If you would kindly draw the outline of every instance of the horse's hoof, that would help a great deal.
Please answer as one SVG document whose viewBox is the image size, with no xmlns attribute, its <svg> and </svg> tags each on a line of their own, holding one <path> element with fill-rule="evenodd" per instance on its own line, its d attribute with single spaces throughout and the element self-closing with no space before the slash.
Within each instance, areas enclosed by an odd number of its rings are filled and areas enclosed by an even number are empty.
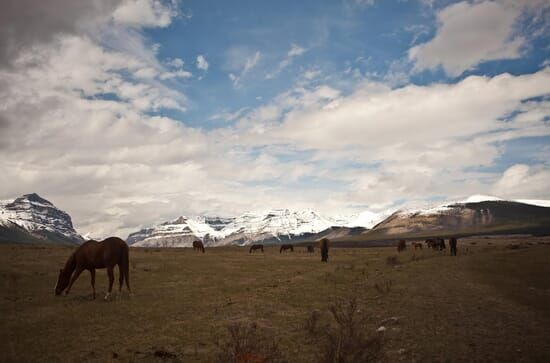
<svg viewBox="0 0 550 363">
<path fill-rule="evenodd" d="M 106 301 L 108 301 L 110 297 L 110 293 L 106 293 L 104 299 Z"/>
</svg>

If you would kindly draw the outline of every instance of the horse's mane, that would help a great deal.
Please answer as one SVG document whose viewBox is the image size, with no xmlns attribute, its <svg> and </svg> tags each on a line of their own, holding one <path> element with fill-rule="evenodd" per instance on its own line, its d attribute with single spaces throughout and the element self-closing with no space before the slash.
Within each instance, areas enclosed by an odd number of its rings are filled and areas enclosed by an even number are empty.
<svg viewBox="0 0 550 363">
<path fill-rule="evenodd" d="M 69 274 L 71 273 L 75 270 L 76 266 L 76 251 L 74 251 L 69 258 L 66 263 L 63 269 L 64 272 Z"/>
</svg>

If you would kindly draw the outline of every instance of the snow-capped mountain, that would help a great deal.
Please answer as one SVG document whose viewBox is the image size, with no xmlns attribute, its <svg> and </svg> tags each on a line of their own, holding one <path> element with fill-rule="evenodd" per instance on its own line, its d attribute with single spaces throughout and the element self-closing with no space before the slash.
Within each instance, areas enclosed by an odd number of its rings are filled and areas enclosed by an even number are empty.
<svg viewBox="0 0 550 363">
<path fill-rule="evenodd" d="M 134 246 L 143 247 L 189 247 L 195 239 L 200 239 L 208 246 L 218 246 L 235 244 L 240 245 L 250 244 L 259 241 L 275 243 L 294 239 L 298 237 L 310 236 L 325 230 L 335 225 L 335 222 L 311 210 L 293 211 L 286 209 L 275 209 L 262 213 L 246 213 L 236 218 L 202 217 L 189 218 L 181 217 L 173 221 L 164 223 L 153 228 L 143 229 L 128 236 L 128 243 Z"/>
<path fill-rule="evenodd" d="M 521 231 L 525 233 L 539 233 L 550 224 L 550 208 L 518 201 L 505 200 L 494 196 L 475 195 L 466 199 L 422 208 L 403 208 L 397 211 L 367 233 L 372 237 L 395 236 L 400 234 L 419 235 L 434 233 L 515 233 Z M 539 199 L 538 204 L 543 204 Z"/>
<path fill-rule="evenodd" d="M 193 241 L 200 239 L 209 245 L 212 241 L 220 239 L 224 237 L 222 231 L 224 227 L 230 223 L 233 219 L 216 217 L 201 217 L 189 218 L 182 216 L 172 221 L 163 223 L 153 228 L 143 229 L 128 236 L 127 241 L 129 244 L 137 247 L 191 247 Z"/>
<path fill-rule="evenodd" d="M 245 245 L 250 244 L 256 241 L 273 242 L 291 240 L 298 236 L 307 236 L 315 234 L 334 226 L 334 221 L 324 217 L 312 210 L 293 211 L 286 209 L 275 209 L 262 213 L 246 213 L 238 217 L 224 228 L 220 231 L 225 235 L 222 240 L 218 241 L 216 245 L 225 245 L 232 244 Z"/>
<path fill-rule="evenodd" d="M 25 242 L 25 238 L 32 240 L 42 240 L 47 242 L 68 243 L 79 243 L 84 240 L 75 230 L 72 224 L 71 217 L 65 212 L 57 208 L 50 202 L 33 193 L 24 195 L 13 200 L 0 201 L 0 239 L 13 242 Z"/>
</svg>

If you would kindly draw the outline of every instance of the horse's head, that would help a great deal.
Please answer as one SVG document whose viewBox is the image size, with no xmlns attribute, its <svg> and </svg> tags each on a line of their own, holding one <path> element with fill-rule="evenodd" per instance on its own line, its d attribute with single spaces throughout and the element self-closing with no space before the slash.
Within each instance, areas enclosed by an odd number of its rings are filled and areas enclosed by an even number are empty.
<svg viewBox="0 0 550 363">
<path fill-rule="evenodd" d="M 69 274 L 68 274 L 62 269 L 60 269 L 58 279 L 55 288 L 55 295 L 59 295 L 68 287 L 70 278 Z"/>
</svg>

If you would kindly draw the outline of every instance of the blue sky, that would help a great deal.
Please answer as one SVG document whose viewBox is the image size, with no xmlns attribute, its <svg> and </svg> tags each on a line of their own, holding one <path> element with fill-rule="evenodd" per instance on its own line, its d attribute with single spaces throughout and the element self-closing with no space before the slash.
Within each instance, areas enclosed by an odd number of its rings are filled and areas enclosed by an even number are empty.
<svg viewBox="0 0 550 363">
<path fill-rule="evenodd" d="M 0 113 L 0 167 L 6 171 L 0 178 L 2 199 L 36 191 L 71 213 L 82 233 L 121 234 L 181 215 L 215 214 L 224 216 L 271 208 L 312 208 L 328 215 L 356 214 L 366 210 L 382 212 L 405 206 L 459 199 L 472 194 L 491 194 L 511 199 L 549 199 L 550 165 L 550 5 L 545 0 L 451 1 L 406 0 L 260 1 L 127 0 L 84 2 L 67 1 L 53 13 L 51 0 L 30 5 L 13 0 L 0 14 L 0 96 L 5 101 Z"/>
</svg>

